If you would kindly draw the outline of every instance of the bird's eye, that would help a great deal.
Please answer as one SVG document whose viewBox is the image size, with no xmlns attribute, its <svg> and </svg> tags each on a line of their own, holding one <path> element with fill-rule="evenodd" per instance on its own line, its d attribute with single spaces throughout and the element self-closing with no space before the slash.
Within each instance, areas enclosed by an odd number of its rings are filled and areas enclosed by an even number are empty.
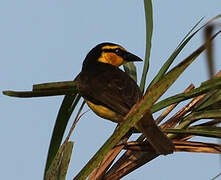
<svg viewBox="0 0 221 180">
<path fill-rule="evenodd" d="M 118 49 L 115 49 L 115 53 L 120 56 L 122 55 L 122 52 L 120 48 L 116 48 Z"/>
</svg>

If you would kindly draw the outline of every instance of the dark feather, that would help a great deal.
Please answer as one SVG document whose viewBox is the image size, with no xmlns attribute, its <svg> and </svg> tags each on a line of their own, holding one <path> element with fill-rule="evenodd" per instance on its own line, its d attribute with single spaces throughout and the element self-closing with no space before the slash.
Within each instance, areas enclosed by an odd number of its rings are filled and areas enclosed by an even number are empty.
<svg viewBox="0 0 221 180">
<path fill-rule="evenodd" d="M 85 69 L 79 74 L 75 80 L 78 84 L 79 92 L 84 98 L 96 104 L 103 105 L 109 108 L 115 112 L 122 115 L 126 115 L 133 105 L 137 103 L 142 96 L 141 92 L 135 81 L 131 78 L 124 72 L 117 67 L 113 66 L 109 64 L 101 63 L 97 62 L 97 63 L 92 64 Z"/>
</svg>

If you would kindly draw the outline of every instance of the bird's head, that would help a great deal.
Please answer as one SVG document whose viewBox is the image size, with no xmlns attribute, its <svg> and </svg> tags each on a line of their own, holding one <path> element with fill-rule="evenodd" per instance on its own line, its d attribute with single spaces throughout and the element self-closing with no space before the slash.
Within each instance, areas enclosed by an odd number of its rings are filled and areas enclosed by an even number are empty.
<svg viewBox="0 0 221 180">
<path fill-rule="evenodd" d="M 139 61 L 143 61 L 139 57 L 127 51 L 126 49 L 119 45 L 113 43 L 109 43 L 105 42 L 107 43 L 102 43 L 94 47 L 88 54 L 84 62 L 84 64 L 95 63 L 95 62 L 106 63 L 116 66 L 119 66 L 128 62 Z"/>
</svg>

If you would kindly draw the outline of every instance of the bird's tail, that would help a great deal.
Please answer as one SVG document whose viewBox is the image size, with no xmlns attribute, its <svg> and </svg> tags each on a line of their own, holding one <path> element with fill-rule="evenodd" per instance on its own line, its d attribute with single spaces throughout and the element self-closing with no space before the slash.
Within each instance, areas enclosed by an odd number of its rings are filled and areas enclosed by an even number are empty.
<svg viewBox="0 0 221 180">
<path fill-rule="evenodd" d="M 141 120 L 137 123 L 135 127 L 144 134 L 148 141 L 152 146 L 155 150 L 157 154 L 161 154 L 165 155 L 173 153 L 175 148 L 173 143 L 172 142 L 160 129 L 156 124 L 151 113 L 149 112 L 147 112 Z"/>
</svg>

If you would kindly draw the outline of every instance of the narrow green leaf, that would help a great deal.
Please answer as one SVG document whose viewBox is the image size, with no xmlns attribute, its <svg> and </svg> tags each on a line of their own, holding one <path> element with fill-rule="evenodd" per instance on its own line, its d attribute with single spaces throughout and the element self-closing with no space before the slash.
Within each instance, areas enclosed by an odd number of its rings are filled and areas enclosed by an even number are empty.
<svg viewBox="0 0 221 180">
<path fill-rule="evenodd" d="M 9 96 L 13 97 L 28 98 L 35 97 L 54 96 L 69 94 L 72 94 L 76 92 L 76 83 L 73 81 L 65 81 L 63 82 L 56 82 L 40 84 L 33 85 L 33 90 L 31 91 L 3 91 L 3 94 Z"/>
<path fill-rule="evenodd" d="M 192 130 L 192 129 L 196 130 L 207 131 L 216 132 L 220 134 L 221 134 L 221 127 L 211 126 L 200 126 L 196 125 L 198 126 L 189 127 L 188 129 Z"/>
<path fill-rule="evenodd" d="M 60 89 L 76 89 L 76 83 L 73 81 L 64 81 L 60 82 L 52 82 L 48 83 L 38 84 L 33 85 L 33 91 L 37 91 L 50 90 L 57 89 L 55 90 Z"/>
<path fill-rule="evenodd" d="M 186 117 L 184 119 L 176 128 L 177 129 L 182 129 L 187 127 L 191 124 L 201 119 L 214 119 L 221 118 L 221 110 L 210 110 L 206 111 L 194 112 L 189 115 Z"/>
<path fill-rule="evenodd" d="M 64 149 L 62 158 L 60 166 L 59 178 L 57 179 L 61 180 L 65 180 L 66 178 L 66 176 L 70 160 L 73 148 L 73 146 L 74 142 L 68 142 L 65 147 Z"/>
<path fill-rule="evenodd" d="M 133 62 L 130 62 L 123 65 L 125 71 L 133 80 L 137 82 L 137 72 L 136 67 Z"/>
<path fill-rule="evenodd" d="M 206 81 L 201 83 L 201 86 L 208 86 L 213 84 L 216 83 L 217 79 L 220 79 L 221 81 L 221 76 L 217 76 L 219 77 L 215 77 Z"/>
<path fill-rule="evenodd" d="M 53 160 L 45 175 L 45 178 L 43 179 L 48 180 L 56 180 L 58 176 L 59 168 L 61 161 L 62 155 L 64 148 L 64 146 L 61 146 L 57 152 L 56 155 Z"/>
<path fill-rule="evenodd" d="M 193 28 L 190 29 L 190 30 L 178 45 L 176 49 L 178 49 L 190 35 L 194 30 L 202 21 L 204 18 L 203 16 L 193 27 Z M 199 30 L 198 28 L 198 30 L 197 33 Z M 195 31 L 195 33 L 196 33 L 196 32 Z M 194 34 L 194 33 L 193 32 L 193 34 Z"/>
<path fill-rule="evenodd" d="M 173 63 L 175 59 L 179 54 L 185 46 L 199 30 L 198 28 L 198 30 L 185 40 L 185 39 L 187 35 L 185 37 L 174 51 L 171 55 L 166 61 L 161 68 L 158 73 L 151 82 L 148 87 L 149 88 L 150 88 L 164 75 L 169 68 L 172 63 Z M 202 20 L 201 18 L 200 21 L 193 27 L 195 28 Z M 194 29 L 192 28 L 188 34 L 190 34 Z"/>
<path fill-rule="evenodd" d="M 64 89 L 61 89 L 57 90 L 52 90 L 36 91 L 3 91 L 3 94 L 9 96 L 13 97 L 26 98 L 40 97 L 53 96 L 63 95 L 73 93 L 73 90 Z"/>
<path fill-rule="evenodd" d="M 217 90 L 214 94 L 214 92 L 209 95 L 211 96 L 207 96 L 205 100 L 194 108 L 193 111 L 200 111 L 210 109 L 220 109 L 221 107 L 221 90 Z"/>
<path fill-rule="evenodd" d="M 151 49 L 151 45 L 153 29 L 153 16 L 152 1 L 150 0 L 144 0 L 145 17 L 146 23 L 146 45 L 145 60 L 143 70 L 140 86 L 141 92 L 143 93 L 145 88 L 146 78 L 149 67 L 149 61 Z"/>
<path fill-rule="evenodd" d="M 195 28 L 203 19 L 202 17 L 196 24 L 187 34 L 175 50 L 172 54 L 167 60 L 161 68 L 157 75 L 154 78 L 149 85 L 148 88 L 151 88 L 166 72 L 177 56 L 182 50 L 185 46 L 192 38 L 195 34 L 199 32 L 199 31 L 210 23 L 218 18 L 220 18 L 221 16 L 221 14 L 211 19 L 206 23 L 199 28 L 193 33 L 188 37 L 188 36 Z"/>
<path fill-rule="evenodd" d="M 67 125 L 69 119 L 71 115 L 81 96 L 76 94 L 72 94 L 74 95 L 66 95 L 63 100 L 62 104 L 59 110 L 58 114 L 54 128 L 51 140 L 49 149 L 46 164 L 45 171 L 44 175 L 46 173 L 56 154 L 61 144 L 62 139 Z"/>
<path fill-rule="evenodd" d="M 181 102 L 188 99 L 199 96 L 200 95 L 204 94 L 212 90 L 218 89 L 221 88 L 221 77 L 217 77 L 213 83 L 205 85 L 203 82 L 200 87 L 194 89 L 189 91 L 190 92 L 182 93 L 178 94 L 165 99 L 153 105 L 151 109 L 152 113 L 156 112 L 172 104 Z"/>
<path fill-rule="evenodd" d="M 189 127 L 191 128 L 183 129 L 169 129 L 163 130 L 167 133 L 179 134 L 186 135 L 193 135 L 206 137 L 221 138 L 221 127 L 196 127 L 198 128 L 194 127 Z"/>
</svg>

